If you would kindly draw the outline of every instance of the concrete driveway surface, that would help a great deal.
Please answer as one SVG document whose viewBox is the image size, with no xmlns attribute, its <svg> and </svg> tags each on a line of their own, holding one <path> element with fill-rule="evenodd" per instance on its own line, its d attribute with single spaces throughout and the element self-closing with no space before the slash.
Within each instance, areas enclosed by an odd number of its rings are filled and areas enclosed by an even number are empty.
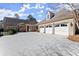
<svg viewBox="0 0 79 59">
<path fill-rule="evenodd" d="M 18 33 L 14 35 L 11 35 L 0 37 L 0 55 L 3 56 L 79 56 L 79 43 L 77 42 L 75 42 L 68 40 L 66 36 L 58 35 L 49 34 L 45 34 L 37 32 L 21 32 L 23 33 Z"/>
</svg>

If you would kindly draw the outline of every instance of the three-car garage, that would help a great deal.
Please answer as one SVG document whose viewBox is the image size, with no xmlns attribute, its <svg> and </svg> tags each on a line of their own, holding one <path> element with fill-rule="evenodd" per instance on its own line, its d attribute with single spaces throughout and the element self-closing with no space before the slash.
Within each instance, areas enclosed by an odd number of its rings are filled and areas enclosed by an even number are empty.
<svg viewBox="0 0 79 59">
<path fill-rule="evenodd" d="M 64 35 L 68 35 L 68 24 L 67 23 L 63 24 L 65 23 L 62 24 L 58 24 L 54 25 L 54 28 L 53 25 L 41 26 L 40 25 L 40 30 L 38 30 L 42 33 L 46 33 L 53 34 L 54 33 L 55 34 Z"/>
</svg>

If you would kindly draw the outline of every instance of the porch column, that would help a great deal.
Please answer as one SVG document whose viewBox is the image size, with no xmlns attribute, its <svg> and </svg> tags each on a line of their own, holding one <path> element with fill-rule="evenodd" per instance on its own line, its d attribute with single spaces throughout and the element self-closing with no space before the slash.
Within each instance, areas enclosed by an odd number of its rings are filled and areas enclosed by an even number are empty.
<svg viewBox="0 0 79 59">
<path fill-rule="evenodd" d="M 27 31 L 27 24 L 26 26 L 26 33 Z"/>
<path fill-rule="evenodd" d="M 38 25 L 38 32 L 40 32 L 40 25 Z"/>
<path fill-rule="evenodd" d="M 31 27 L 33 26 L 29 25 L 29 33 L 31 31 Z"/>
<path fill-rule="evenodd" d="M 52 34 L 55 34 L 55 27 L 53 22 L 52 27 Z"/>
<path fill-rule="evenodd" d="M 46 33 L 46 26 L 44 24 L 44 33 Z"/>
</svg>

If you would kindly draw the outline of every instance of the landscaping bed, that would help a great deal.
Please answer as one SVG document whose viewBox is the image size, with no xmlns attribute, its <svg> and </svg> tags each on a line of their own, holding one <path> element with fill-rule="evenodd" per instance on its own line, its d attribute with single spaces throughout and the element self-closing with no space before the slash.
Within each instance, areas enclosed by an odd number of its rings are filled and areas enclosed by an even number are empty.
<svg viewBox="0 0 79 59">
<path fill-rule="evenodd" d="M 67 38 L 73 41 L 79 42 L 79 35 L 72 35 L 74 36 L 70 36 Z"/>
<path fill-rule="evenodd" d="M 5 31 L 0 31 L 0 36 L 11 35 L 15 34 L 19 31 L 14 29 L 13 29 L 9 29 Z"/>
</svg>

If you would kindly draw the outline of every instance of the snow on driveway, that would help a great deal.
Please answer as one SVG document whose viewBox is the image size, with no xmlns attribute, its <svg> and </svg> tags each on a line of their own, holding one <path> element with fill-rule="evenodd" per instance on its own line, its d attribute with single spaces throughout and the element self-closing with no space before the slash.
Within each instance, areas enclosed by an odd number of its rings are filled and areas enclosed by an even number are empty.
<svg viewBox="0 0 79 59">
<path fill-rule="evenodd" d="M 73 42 L 67 39 L 66 36 L 58 35 L 46 34 L 34 32 L 26 32 L 22 33 L 18 33 L 14 35 L 11 35 L 0 37 L 0 55 L 3 56 L 26 56 L 30 55 L 31 56 L 36 55 L 40 56 L 41 54 L 41 56 L 45 55 L 48 56 L 48 55 L 52 56 L 56 55 L 60 56 L 73 55 L 79 55 L 79 43 L 75 42 Z"/>
</svg>

